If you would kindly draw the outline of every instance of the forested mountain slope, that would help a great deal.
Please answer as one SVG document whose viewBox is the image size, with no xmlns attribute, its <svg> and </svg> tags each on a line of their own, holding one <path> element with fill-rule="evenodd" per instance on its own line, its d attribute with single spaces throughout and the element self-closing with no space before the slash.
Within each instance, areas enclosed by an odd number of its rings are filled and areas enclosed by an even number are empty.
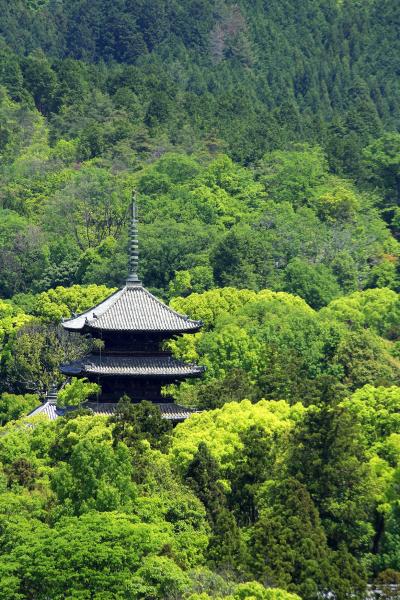
<svg viewBox="0 0 400 600">
<path fill-rule="evenodd" d="M 189 147 L 194 137 L 224 142 L 234 157 L 246 162 L 261 156 L 263 152 L 294 140 L 317 140 L 327 146 L 335 169 L 356 173 L 360 148 L 384 130 L 398 128 L 400 116 L 397 99 L 399 91 L 398 72 L 400 8 L 395 0 L 363 1 L 305 0 L 301 2 L 273 0 L 232 2 L 203 0 L 138 2 L 78 1 L 1 2 L 2 17 L 0 31 L 5 41 L 1 54 L 0 80 L 15 98 L 30 94 L 40 110 L 50 117 L 55 136 L 72 126 L 65 119 L 65 112 L 74 104 L 74 113 L 96 89 L 110 98 L 113 108 L 126 111 L 131 119 L 138 121 L 155 134 L 165 133 L 171 141 Z M 85 122 L 78 122 L 77 129 L 85 131 Z M 98 155 L 98 148 L 92 146 L 90 155 Z M 36 53 L 40 48 L 47 58 Z"/>
</svg>

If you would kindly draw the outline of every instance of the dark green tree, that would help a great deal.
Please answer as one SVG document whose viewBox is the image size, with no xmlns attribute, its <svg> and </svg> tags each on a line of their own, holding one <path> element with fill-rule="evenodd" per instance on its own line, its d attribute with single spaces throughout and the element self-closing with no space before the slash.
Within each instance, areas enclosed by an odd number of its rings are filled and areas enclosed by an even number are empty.
<svg viewBox="0 0 400 600">
<path fill-rule="evenodd" d="M 221 474 L 217 463 L 211 454 L 206 444 L 201 442 L 196 453 L 188 466 L 184 477 L 186 484 L 190 487 L 205 506 L 212 532 L 208 552 L 208 557 L 211 562 L 221 568 L 232 569 L 239 567 L 243 551 L 243 547 L 240 537 L 240 533 L 234 516 L 227 508 L 227 502 L 221 479 Z"/>
<path fill-rule="evenodd" d="M 133 403 L 128 396 L 124 396 L 118 404 L 115 412 L 109 420 L 109 423 L 113 425 L 113 439 L 115 445 L 122 441 L 129 447 L 136 447 L 141 440 L 147 439 L 150 443 L 152 447 L 162 450 L 166 449 L 168 445 L 168 435 L 172 428 L 171 423 L 167 420 L 162 418 L 159 408 L 151 402 L 143 400 L 137 404 Z"/>
<path fill-rule="evenodd" d="M 291 443 L 291 454 L 289 460 L 289 472 L 305 485 L 320 514 L 321 520 L 327 535 L 329 545 L 336 550 L 345 545 L 353 552 L 358 553 L 367 550 L 372 540 L 373 531 L 369 523 L 373 506 L 373 499 L 369 476 L 368 462 L 362 442 L 360 427 L 354 414 L 337 405 L 335 400 L 309 408 L 302 422 L 295 427 Z"/>
<path fill-rule="evenodd" d="M 313 265 L 299 258 L 294 258 L 288 265 L 285 270 L 285 290 L 289 292 L 300 296 L 305 299 L 310 306 L 318 310 L 327 304 L 336 297 L 339 296 L 341 291 L 336 279 L 331 270 L 324 265 Z"/>
<path fill-rule="evenodd" d="M 22 67 L 25 84 L 28 90 L 32 95 L 38 110 L 44 114 L 48 114 L 56 108 L 57 80 L 57 76 L 43 52 L 37 51 L 28 56 L 22 63 Z"/>
<path fill-rule="evenodd" d="M 310 599 L 319 598 L 321 594 L 334 593 L 338 599 L 345 600 L 350 592 L 357 598 L 363 598 L 365 591 L 365 581 L 355 561 L 348 557 L 352 563 L 353 573 L 340 571 L 336 563 L 337 557 L 328 547 L 326 537 L 316 508 L 305 486 L 294 479 L 283 479 L 281 482 L 269 482 L 260 493 L 259 501 L 262 506 L 260 517 L 251 530 L 249 545 L 250 560 L 248 570 L 259 578 Z"/>
<path fill-rule="evenodd" d="M 273 477 L 275 453 L 274 448 L 276 441 L 273 436 L 267 436 L 263 427 L 254 425 L 245 430 L 241 437 L 242 448 L 238 453 L 234 467 L 228 474 L 231 485 L 231 490 L 229 494 L 229 504 L 235 515 L 239 524 L 243 526 L 247 526 L 255 523 L 258 518 L 256 497 L 260 486 L 264 481 Z"/>
</svg>

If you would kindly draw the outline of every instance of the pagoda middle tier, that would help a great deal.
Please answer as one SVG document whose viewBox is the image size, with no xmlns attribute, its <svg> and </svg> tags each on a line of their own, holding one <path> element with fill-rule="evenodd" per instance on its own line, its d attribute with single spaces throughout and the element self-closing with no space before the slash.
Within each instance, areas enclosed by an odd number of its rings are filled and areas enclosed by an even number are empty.
<svg viewBox="0 0 400 600">
<path fill-rule="evenodd" d="M 170 380 L 171 383 L 180 378 L 195 377 L 199 376 L 205 369 L 196 365 L 182 362 L 168 355 L 152 356 L 125 355 L 91 354 L 86 357 L 63 366 L 62 369 L 64 374 L 70 376 L 89 376 L 93 375 L 112 376 L 130 376 L 139 378 L 154 377 L 162 377 Z"/>
</svg>

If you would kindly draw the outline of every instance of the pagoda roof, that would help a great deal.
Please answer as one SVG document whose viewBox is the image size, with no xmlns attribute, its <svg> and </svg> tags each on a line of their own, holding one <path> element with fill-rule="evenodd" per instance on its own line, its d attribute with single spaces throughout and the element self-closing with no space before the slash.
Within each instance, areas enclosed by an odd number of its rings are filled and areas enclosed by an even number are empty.
<svg viewBox="0 0 400 600">
<path fill-rule="evenodd" d="M 197 412 L 196 410 L 173 403 L 154 403 L 160 410 L 162 418 L 172 421 L 183 421 L 191 415 Z M 70 407 L 60 408 L 51 402 L 45 402 L 29 413 L 28 417 L 34 417 L 42 414 L 51 420 L 54 420 L 80 407 Z M 107 416 L 111 416 L 116 411 L 117 403 L 86 402 L 81 407 L 89 409 L 93 411 L 94 415 Z"/>
<path fill-rule="evenodd" d="M 187 316 L 178 313 L 159 300 L 140 284 L 128 284 L 122 289 L 116 292 L 95 307 L 77 316 L 63 321 L 63 326 L 66 330 L 78 332 L 82 330 L 132 332 L 160 332 L 181 333 L 198 331 L 202 325 L 201 321 L 190 320 Z"/>
<path fill-rule="evenodd" d="M 62 373 L 69 376 L 73 376 L 89 374 L 95 374 L 104 376 L 163 377 L 169 378 L 194 377 L 201 375 L 204 371 L 204 367 L 179 361 L 168 355 L 158 356 L 132 356 L 110 355 L 98 355 L 92 354 L 84 358 L 61 366 Z"/>
</svg>

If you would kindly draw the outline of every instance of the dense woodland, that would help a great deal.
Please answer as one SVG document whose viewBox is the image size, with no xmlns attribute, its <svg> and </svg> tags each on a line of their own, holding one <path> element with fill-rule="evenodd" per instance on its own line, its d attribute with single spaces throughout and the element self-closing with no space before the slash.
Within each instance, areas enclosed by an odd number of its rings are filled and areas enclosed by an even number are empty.
<svg viewBox="0 0 400 600">
<path fill-rule="evenodd" d="M 365 599 L 367 583 L 380 590 L 380 598 L 394 597 L 392 584 L 400 585 L 400 94 L 400 4 L 395 0 L 216 0 L 15 0 L 0 0 L 0 483 L 0 600 L 270 600 Z M 202 410 L 173 430 L 152 405 L 122 399 L 115 417 L 93 417 L 83 408 L 55 421 L 26 417 L 54 383 L 64 385 L 59 364 L 85 354 L 94 342 L 60 332 L 59 320 L 97 304 L 123 283 L 127 272 L 127 222 L 133 189 L 137 192 L 140 221 L 140 276 L 147 287 L 175 309 L 205 323 L 200 333 L 171 341 L 173 354 L 208 367 L 202 379 L 168 391 L 180 403 Z M 60 405 L 79 405 L 96 390 L 89 384 L 73 379 L 59 394 Z"/>
</svg>

